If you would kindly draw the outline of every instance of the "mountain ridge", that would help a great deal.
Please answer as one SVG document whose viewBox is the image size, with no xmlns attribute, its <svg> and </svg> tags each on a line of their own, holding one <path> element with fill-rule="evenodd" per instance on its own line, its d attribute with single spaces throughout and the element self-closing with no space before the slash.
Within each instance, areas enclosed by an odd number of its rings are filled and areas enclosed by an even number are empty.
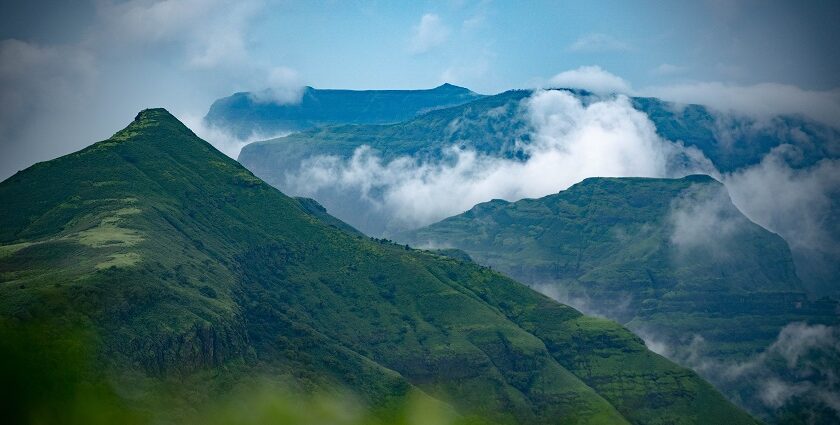
<svg viewBox="0 0 840 425">
<path fill-rule="evenodd" d="M 647 350 L 641 340 L 613 322 L 585 316 L 496 273 L 474 264 L 366 237 L 325 221 L 324 211 L 311 202 L 287 197 L 199 138 L 164 109 L 143 110 L 126 129 L 79 152 L 33 166 L 0 183 L 0 318 L 11 323 L 77 324 L 92 334 L 99 371 L 124 388 L 152 388 L 133 402 L 167 417 L 173 413 L 152 396 L 169 379 L 178 379 L 188 395 L 169 395 L 167 404 L 211 403 L 216 395 L 250 379 L 282 380 L 301 388 L 350 387 L 372 406 L 390 406 L 415 391 L 452 406 L 460 414 L 501 423 L 552 423 L 558 420 L 585 423 L 700 423 L 709 417 L 753 424 L 754 420 L 731 404 L 695 374 Z"/>
<path fill-rule="evenodd" d="M 708 176 L 694 175 L 679 179 L 591 177 L 555 194 L 513 202 L 495 201 L 479 204 L 465 212 L 420 229 L 395 236 L 396 240 L 418 246 L 447 247 L 464 251 L 478 263 L 487 265 L 581 310 L 615 320 L 652 342 L 665 347 L 670 357 L 703 371 L 710 364 L 735 364 L 749 361 L 773 345 L 783 328 L 792 323 L 837 325 L 837 302 L 809 300 L 796 272 L 789 248 L 781 237 L 745 218 L 730 201 L 723 184 Z M 731 381 L 707 371 L 707 375 L 724 393 L 768 419 L 780 413 L 761 404 L 759 382 Z M 776 365 L 780 373 L 794 374 Z M 702 341 L 702 352 L 695 342 Z"/>
<path fill-rule="evenodd" d="M 273 102 L 270 95 L 263 96 L 261 92 L 238 92 L 230 96 L 214 101 L 204 119 L 206 125 L 228 131 L 241 138 L 246 138 L 255 134 L 269 136 L 278 133 L 287 133 L 327 125 L 336 125 L 352 123 L 396 123 L 432 110 L 463 104 L 484 96 L 462 87 L 446 83 L 434 88 L 415 90 L 371 90 L 319 89 L 308 86 L 303 87 L 299 101 L 280 103 Z"/>
<path fill-rule="evenodd" d="M 295 177 L 306 174 L 313 161 L 326 158 L 340 165 L 351 166 L 353 157 L 362 146 L 369 146 L 369 150 L 361 151 L 386 166 L 399 159 L 435 166 L 445 166 L 452 160 L 453 152 L 460 151 L 488 158 L 523 163 L 529 160 L 528 146 L 536 143 L 527 103 L 534 90 L 510 90 L 460 105 L 428 112 L 397 124 L 379 125 L 338 125 L 305 130 L 282 137 L 250 143 L 241 150 L 239 160 L 259 177 L 282 190 L 316 198 L 335 215 L 369 234 L 377 236 L 389 236 L 414 226 L 375 207 L 382 199 L 367 200 L 373 193 L 362 193 L 354 186 L 337 188 L 327 184 L 303 190 Z M 744 179 L 745 170 L 757 174 L 773 172 L 776 177 L 795 184 L 808 184 L 809 175 L 833 173 L 840 154 L 840 133 L 838 129 L 797 116 L 778 116 L 757 118 L 719 111 L 697 104 L 683 105 L 648 97 L 628 98 L 631 107 L 645 115 L 655 128 L 657 136 L 673 143 L 677 149 L 699 150 L 717 171 L 745 185 L 758 183 Z M 790 222 L 775 223 L 776 218 L 764 215 L 762 223 L 779 231 L 791 242 L 798 271 L 813 297 L 837 296 L 840 256 L 834 247 L 840 239 L 840 227 L 825 225 L 823 231 L 827 240 L 814 245 L 813 239 L 799 237 L 806 230 Z M 821 182 L 826 200 L 817 197 L 816 202 L 827 203 L 813 220 L 822 223 L 830 222 L 840 212 L 840 192 Z M 606 99 L 579 90 L 564 90 L 575 96 L 583 106 Z M 674 160 L 676 170 L 665 175 L 681 175 L 680 160 Z M 741 198 L 752 199 L 748 190 L 739 191 Z M 758 196 L 769 196 L 760 190 Z M 754 216 L 762 211 L 750 211 Z"/>
</svg>

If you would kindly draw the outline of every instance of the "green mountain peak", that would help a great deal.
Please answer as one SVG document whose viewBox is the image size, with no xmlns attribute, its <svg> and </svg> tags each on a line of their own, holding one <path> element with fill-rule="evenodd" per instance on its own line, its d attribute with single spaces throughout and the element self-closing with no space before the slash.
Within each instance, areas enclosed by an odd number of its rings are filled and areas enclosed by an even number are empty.
<svg viewBox="0 0 840 425">
<path fill-rule="evenodd" d="M 85 379 L 116 388 L 114 394 L 129 394 L 127 403 L 168 419 L 179 416 L 179 405 L 189 409 L 255 381 L 270 381 L 309 391 L 350 388 L 364 404 L 380 411 L 415 394 L 450 405 L 460 416 L 485 418 L 492 423 L 662 423 L 754 423 L 747 414 L 736 408 L 696 375 L 647 350 L 641 340 L 614 322 L 585 316 L 491 270 L 469 262 L 469 257 L 453 251 L 434 253 L 365 237 L 331 217 L 314 201 L 287 197 L 199 138 L 163 109 L 148 109 L 113 137 L 72 154 L 34 166 L 0 183 L 0 320 L 15 326 L 44 325 L 46 339 L 68 335 L 68 325 L 88 335 L 93 367 Z"/>
<path fill-rule="evenodd" d="M 179 121 L 170 113 L 164 108 L 149 108 L 139 111 L 134 120 L 135 122 L 147 120 L 158 121 L 156 120 L 175 121 Z"/>
<path fill-rule="evenodd" d="M 188 130 L 188 128 L 164 108 L 149 108 L 141 111 L 137 114 L 132 122 L 125 128 L 116 134 L 124 132 L 141 132 L 145 129 L 163 126 L 171 126 L 170 130 L 176 129 L 183 130 Z"/>
<path fill-rule="evenodd" d="M 191 135 L 197 139 L 194 133 L 168 111 L 163 108 L 149 108 L 139 112 L 131 123 L 123 129 L 114 134 L 111 139 L 118 141 L 124 141 L 133 138 L 150 136 L 154 139 L 154 134 L 164 131 L 186 135 Z"/>
</svg>

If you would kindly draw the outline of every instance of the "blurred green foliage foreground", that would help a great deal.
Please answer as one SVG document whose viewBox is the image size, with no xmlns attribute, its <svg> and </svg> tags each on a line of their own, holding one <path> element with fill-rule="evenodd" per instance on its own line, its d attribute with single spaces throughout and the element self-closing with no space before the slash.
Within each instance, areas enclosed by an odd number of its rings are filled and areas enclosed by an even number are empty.
<svg viewBox="0 0 840 425">
<path fill-rule="evenodd" d="M 147 405 L 141 407 L 119 395 L 101 372 L 96 370 L 90 348 L 91 340 L 83 332 L 51 329 L 42 325 L 19 326 L 2 323 L 0 327 L 0 383 L 0 415 L 6 424 L 74 424 L 83 425 L 160 423 L 162 418 Z M 240 424 L 337 425 L 376 424 L 413 425 L 430 424 L 453 425 L 486 423 L 475 418 L 469 419 L 459 415 L 449 406 L 419 392 L 413 392 L 398 402 L 384 409 L 370 409 L 360 398 L 346 388 L 306 393 L 292 390 L 281 384 L 264 381 L 254 381 L 238 386 L 228 394 L 204 401 L 189 409 L 182 410 L 180 416 L 164 420 L 190 424 Z M 145 399 L 160 399 L 180 390 L 172 386 L 155 390 L 160 394 L 142 394 Z"/>
</svg>

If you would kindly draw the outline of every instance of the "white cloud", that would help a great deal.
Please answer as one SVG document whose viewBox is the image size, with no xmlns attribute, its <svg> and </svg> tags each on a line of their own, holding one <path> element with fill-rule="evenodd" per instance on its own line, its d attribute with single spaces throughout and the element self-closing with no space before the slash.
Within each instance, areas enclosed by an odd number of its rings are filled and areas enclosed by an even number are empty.
<svg viewBox="0 0 840 425">
<path fill-rule="evenodd" d="M 800 397 L 823 405 L 840 414 L 840 394 L 837 389 L 837 378 L 834 374 L 833 366 L 840 355 L 840 331 L 837 327 L 797 322 L 792 322 L 782 328 L 774 342 L 761 353 L 740 362 L 725 362 L 707 354 L 708 344 L 702 336 L 695 334 L 689 344 L 675 341 L 666 341 L 648 329 L 634 331 L 643 338 L 648 346 L 659 350 L 673 360 L 698 372 L 715 385 L 732 394 L 738 394 L 738 399 L 755 411 L 769 413 L 781 407 L 795 397 Z"/>
<path fill-rule="evenodd" d="M 840 88 L 828 90 L 809 90 L 792 85 L 776 83 L 761 83 L 749 85 L 741 85 L 716 81 L 670 84 L 634 89 L 630 83 L 620 77 L 595 65 L 582 67 L 562 72 L 549 79 L 548 85 L 552 87 L 575 88 L 585 89 L 600 94 L 621 93 L 630 95 L 655 97 L 680 104 L 700 104 L 720 112 L 750 117 L 763 120 L 782 115 L 799 115 L 836 128 L 840 128 Z M 671 75 L 683 72 L 685 68 L 669 64 L 662 64 L 652 71 L 660 75 Z"/>
<path fill-rule="evenodd" d="M 568 50 L 575 52 L 592 52 L 615 51 L 627 51 L 631 49 L 631 46 L 625 42 L 603 33 L 590 33 L 579 38 L 569 45 Z"/>
<path fill-rule="evenodd" d="M 742 230 L 746 222 L 741 215 L 732 205 L 729 195 L 723 185 L 711 185 L 704 184 L 691 187 L 672 203 L 668 218 L 673 227 L 670 242 L 677 248 L 678 253 L 692 255 L 696 249 L 702 249 L 704 253 L 710 253 L 716 257 L 729 256 L 727 241 Z"/>
<path fill-rule="evenodd" d="M 784 160 L 784 153 L 790 146 L 783 146 L 771 152 L 757 165 L 739 170 L 725 176 L 724 180 L 732 195 L 734 203 L 749 217 L 754 221 L 765 227 L 782 234 L 791 245 L 817 246 L 821 245 L 828 246 L 834 245 L 833 241 L 825 240 L 830 237 L 824 226 L 830 222 L 831 194 L 840 194 L 840 160 L 824 159 L 811 168 L 797 170 L 790 167 Z"/>
<path fill-rule="evenodd" d="M 556 75 L 549 80 L 549 84 L 553 87 L 562 88 L 572 88 L 585 89 L 599 94 L 622 93 L 631 93 L 631 87 L 626 81 L 619 77 L 604 70 L 598 66 L 581 66 L 579 68 L 562 72 Z"/>
<path fill-rule="evenodd" d="M 417 54 L 424 53 L 437 46 L 445 42 L 448 38 L 450 34 L 450 30 L 442 21 L 438 15 L 434 14 L 424 14 L 417 25 L 413 27 L 410 43 L 410 52 Z"/>
<path fill-rule="evenodd" d="M 776 115 L 790 115 L 799 114 L 825 124 L 840 128 L 840 89 L 824 91 L 806 90 L 795 86 L 775 83 L 764 83 L 744 86 L 718 82 L 699 82 L 651 87 L 638 91 L 642 94 L 680 103 L 691 103 L 702 104 L 724 112 L 743 114 L 760 118 L 767 118 Z"/>
<path fill-rule="evenodd" d="M 836 216 L 839 206 L 836 200 L 840 198 L 840 159 L 824 159 L 809 168 L 794 169 L 786 161 L 787 155 L 797 155 L 796 150 L 787 144 L 772 150 L 759 164 L 724 175 L 723 179 L 732 197 L 733 203 L 752 221 L 782 236 L 790 246 L 796 264 L 797 272 L 809 291 L 816 295 L 837 294 L 837 288 L 830 285 L 840 271 L 840 232 L 837 227 Z"/>
<path fill-rule="evenodd" d="M 287 67 L 277 67 L 270 70 L 267 80 L 267 89 L 252 92 L 251 96 L 255 101 L 263 103 L 274 103 L 279 105 L 296 104 L 300 102 L 305 88 L 301 78 L 295 70 Z"/>
<path fill-rule="evenodd" d="M 202 116 L 198 114 L 193 114 L 187 112 L 177 114 L 178 119 L 180 120 L 199 137 L 210 143 L 221 152 L 233 159 L 237 159 L 241 150 L 246 145 L 258 141 L 272 139 L 287 136 L 291 132 L 264 133 L 254 131 L 246 137 L 239 137 L 230 132 L 225 129 L 207 125 Z"/>
<path fill-rule="evenodd" d="M 254 60 L 250 55 L 247 36 L 254 19 L 264 5 L 263 0 L 141 0 L 119 1 L 103 0 L 95 3 L 97 16 L 73 44 L 45 44 L 16 40 L 0 40 L 0 140 L 3 153 L 0 157 L 0 179 L 35 162 L 71 152 L 110 135 L 144 107 L 161 106 L 195 115 L 202 113 L 213 98 L 235 91 L 268 87 L 267 100 L 285 103 L 296 101 L 302 92 L 302 81 L 293 70 Z M 210 137 L 211 142 L 222 141 L 217 147 L 228 153 L 238 151 L 237 142 L 226 142 L 224 137 Z"/>
<path fill-rule="evenodd" d="M 840 353 L 840 339 L 836 329 L 825 325 L 809 325 L 805 323 L 797 322 L 788 325 L 781 330 L 776 340 L 768 350 L 777 353 L 786 361 L 789 368 L 794 368 L 803 358 L 808 352 L 817 349 L 829 349 L 834 351 Z"/>
<path fill-rule="evenodd" d="M 181 46 L 185 51 L 185 63 L 189 66 L 199 68 L 214 68 L 220 66 L 229 66 L 248 60 L 248 53 L 244 34 L 250 21 L 263 6 L 262 2 L 258 0 L 235 1 L 227 0 L 132 0 L 124 2 L 105 1 L 97 3 L 97 10 L 110 36 L 101 38 L 107 42 L 166 43 L 170 43 Z"/>
<path fill-rule="evenodd" d="M 800 397 L 820 404 L 833 410 L 836 414 L 840 414 L 840 393 L 835 369 L 840 352 L 840 331 L 837 327 L 818 324 L 810 325 L 800 321 L 786 325 L 780 332 L 776 340 L 769 348 L 754 359 L 735 368 L 738 373 L 729 375 L 734 379 L 752 378 L 759 382 L 759 397 L 767 406 L 775 408 L 781 407 L 794 397 Z M 779 370 L 778 362 L 773 362 L 774 358 L 784 360 L 788 370 Z"/>
<path fill-rule="evenodd" d="M 607 306 L 590 297 L 585 291 L 576 290 L 572 290 L 568 287 L 551 282 L 552 283 L 529 283 L 529 287 L 561 303 L 568 305 L 585 314 L 591 316 L 606 318 L 614 317 L 634 313 L 631 307 L 633 303 L 633 296 L 629 293 L 616 294 L 612 302 Z M 662 354 L 654 349 L 651 348 L 652 351 Z"/>
<path fill-rule="evenodd" d="M 199 23 L 206 18 L 211 3 L 204 1 L 156 1 L 131 0 L 123 2 L 104 1 L 97 3 L 97 11 L 105 23 L 110 25 L 116 33 L 126 38 L 142 41 L 153 41 L 172 40 Z"/>
<path fill-rule="evenodd" d="M 647 116 L 633 108 L 628 98 L 619 96 L 584 105 L 579 99 L 564 91 L 538 91 L 521 105 L 532 130 L 531 142 L 522 142 L 521 148 L 529 157 L 524 161 L 504 159 L 454 147 L 445 150 L 443 160 L 429 162 L 403 157 L 387 162 L 367 147 L 358 148 L 349 161 L 327 155 L 304 161 L 297 173 L 291 173 L 285 186 L 297 190 L 298 194 L 316 197 L 319 190 L 358 190 L 374 212 L 384 213 L 383 221 L 391 220 L 394 228 L 407 228 L 421 226 L 468 209 L 477 203 L 496 198 L 515 200 L 527 197 L 536 197 L 554 193 L 590 176 L 639 176 L 660 177 L 674 174 L 682 175 L 691 171 L 681 166 L 674 168 L 671 163 L 687 158 L 684 147 L 661 139 Z"/>
</svg>

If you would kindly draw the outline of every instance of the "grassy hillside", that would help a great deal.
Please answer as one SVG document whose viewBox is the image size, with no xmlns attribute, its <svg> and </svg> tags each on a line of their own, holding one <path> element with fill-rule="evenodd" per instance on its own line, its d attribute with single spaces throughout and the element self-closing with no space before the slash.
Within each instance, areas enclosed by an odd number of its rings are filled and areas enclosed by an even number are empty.
<svg viewBox="0 0 840 425">
<path fill-rule="evenodd" d="M 798 321 L 834 324 L 838 322 L 835 302 L 809 302 L 795 273 L 790 251 L 783 239 L 746 219 L 731 203 L 724 187 L 708 176 L 691 176 L 680 179 L 591 178 L 551 196 L 512 202 L 497 200 L 477 205 L 469 211 L 396 238 L 415 245 L 457 248 L 468 253 L 476 262 L 490 266 L 586 311 L 616 320 L 635 331 L 667 345 L 671 355 L 694 364 L 692 339 L 699 334 L 705 342 L 703 355 L 714 361 L 732 363 L 749 359 L 768 347 L 787 323 Z M 744 403 L 754 402 L 760 389 L 740 387 L 743 383 L 717 382 L 734 398 L 743 398 Z"/>
<path fill-rule="evenodd" d="M 15 339 L 5 338 L 3 380 L 13 395 L 2 408 L 22 421 L 64 417 L 58 400 L 74 399 L 77 387 L 92 389 L 90 399 L 126 406 L 143 420 L 187 420 L 222 396 L 258 381 L 309 394 L 349 387 L 385 423 L 399 423 L 391 412 L 416 396 L 461 416 L 497 423 L 754 423 L 747 414 L 733 406 L 697 375 L 647 350 L 642 341 L 615 323 L 583 315 L 493 271 L 473 263 L 365 237 L 329 217 L 317 203 L 287 197 L 200 139 L 163 109 L 143 110 L 126 129 L 81 151 L 25 169 L 0 184 L 0 319 Z M 80 375 L 53 373 L 32 364 L 33 355 L 56 359 L 45 346 L 66 345 L 88 365 Z M 30 390 L 29 375 L 47 380 L 64 398 Z M 77 409 L 84 424 L 89 410 Z"/>
</svg>

